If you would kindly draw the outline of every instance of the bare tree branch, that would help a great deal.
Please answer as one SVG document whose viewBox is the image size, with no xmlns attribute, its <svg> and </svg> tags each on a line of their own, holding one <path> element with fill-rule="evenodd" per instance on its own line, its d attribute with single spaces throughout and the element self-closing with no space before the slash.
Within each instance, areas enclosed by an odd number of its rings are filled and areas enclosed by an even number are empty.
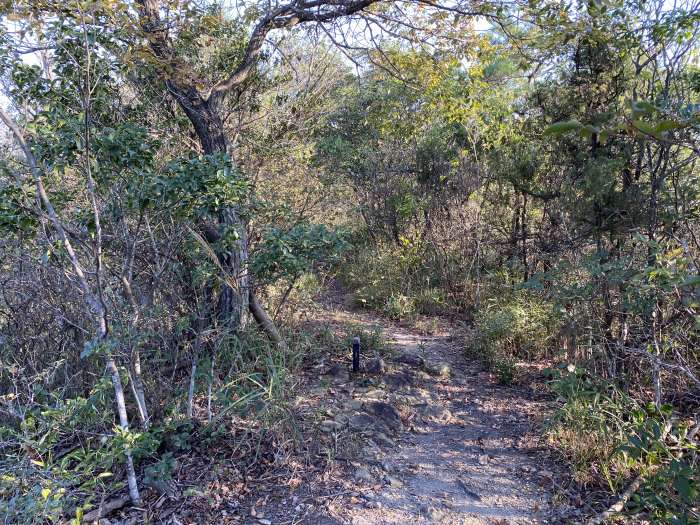
<svg viewBox="0 0 700 525">
<path fill-rule="evenodd" d="M 280 6 L 272 11 L 260 20 L 253 30 L 247 46 L 244 58 L 228 78 L 214 86 L 207 97 L 219 97 L 239 85 L 247 79 L 263 46 L 267 34 L 274 29 L 289 28 L 305 22 L 326 22 L 354 14 L 376 3 L 378 0 L 347 0 L 339 2 L 334 1 L 294 2 Z"/>
</svg>

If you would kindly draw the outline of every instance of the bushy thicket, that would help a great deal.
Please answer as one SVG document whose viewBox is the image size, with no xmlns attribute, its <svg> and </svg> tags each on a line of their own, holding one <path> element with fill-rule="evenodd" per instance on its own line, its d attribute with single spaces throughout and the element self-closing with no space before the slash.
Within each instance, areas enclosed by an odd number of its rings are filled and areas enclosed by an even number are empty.
<svg viewBox="0 0 700 525">
<path fill-rule="evenodd" d="M 81 394 L 68 394 L 66 390 L 80 386 L 73 377 L 69 383 L 64 376 L 66 364 L 59 361 L 55 366 L 61 375 L 43 381 L 25 370 L 15 369 L 12 393 L 5 396 L 5 406 L 14 410 L 13 418 L 5 420 L 0 432 L 4 452 L 0 464 L 0 511 L 7 521 L 18 523 L 43 523 L 79 517 L 124 486 L 124 450 L 130 451 L 137 465 L 144 484 L 161 490 L 175 474 L 173 458 L 196 447 L 201 448 L 227 438 L 232 432 L 232 421 L 240 429 L 261 424 L 266 431 L 288 436 L 294 424 L 286 410 L 290 374 L 311 346 L 312 340 L 289 338 L 295 352 L 283 352 L 252 331 L 226 343 L 221 343 L 217 353 L 184 362 L 189 365 L 181 369 L 149 366 L 145 385 L 149 408 L 158 407 L 147 427 L 123 431 L 114 423 L 112 386 L 109 379 L 99 374 L 100 366 L 95 357 L 81 366 L 97 375 L 96 382 Z M 186 417 L 189 381 L 194 381 L 193 402 L 194 418 Z M 124 369 L 122 378 L 126 388 L 132 388 L 128 374 Z M 157 391 L 154 387 L 167 382 L 172 384 L 171 389 Z M 16 382 L 30 378 L 35 382 L 24 387 Z"/>
<path fill-rule="evenodd" d="M 408 246 L 399 248 L 385 247 L 374 250 L 363 244 L 356 244 L 352 253 L 345 256 L 339 270 L 338 277 L 345 288 L 350 291 L 346 299 L 351 307 L 368 308 L 380 311 L 394 319 L 409 319 L 417 314 L 432 315 L 447 313 L 454 306 L 446 301 L 441 281 L 432 273 L 432 268 L 423 261 L 416 250 Z"/>
<path fill-rule="evenodd" d="M 199 453 L 237 433 L 239 445 L 264 435 L 285 447 L 294 446 L 292 420 L 286 406 L 293 372 L 304 358 L 319 352 L 311 336 L 297 332 L 293 315 L 279 316 L 291 288 L 344 252 L 344 234 L 326 214 L 336 192 L 310 168 L 308 135 L 329 101 L 328 92 L 345 72 L 336 55 L 323 45 L 313 48 L 290 40 L 286 56 L 314 55 L 302 68 L 270 62 L 270 70 L 256 72 L 235 99 L 229 98 L 218 109 L 237 113 L 243 121 L 220 123 L 224 136 L 246 135 L 234 161 L 228 151 L 206 151 L 175 99 L 165 97 L 160 62 L 148 51 L 143 31 L 125 23 L 123 2 L 98 2 L 59 9 L 47 4 L 37 9 L 23 3 L 3 7 L 0 22 L 0 73 L 3 83 L 2 122 L 13 130 L 3 137 L 0 173 L 0 514 L 9 523 L 50 523 L 74 520 L 128 488 L 133 502 L 138 504 L 137 487 L 169 480 L 177 454 L 195 447 Z M 218 6 L 191 6 L 176 13 L 184 29 L 173 35 L 172 49 L 198 78 L 212 81 L 239 62 L 247 36 L 245 22 L 226 16 Z M 45 62 L 29 63 L 17 54 L 25 39 L 41 41 L 48 54 Z M 307 82 L 319 64 L 330 74 L 320 81 Z M 8 25 L 22 29 L 20 38 Z"/>
<path fill-rule="evenodd" d="M 471 351 L 483 359 L 497 374 L 501 382 L 508 384 L 517 381 L 517 361 L 533 361 L 542 360 L 556 354 L 560 342 L 558 338 L 561 319 L 553 305 L 543 297 L 521 291 L 498 297 L 489 298 L 479 309 L 475 317 L 476 336 Z"/>
<path fill-rule="evenodd" d="M 550 371 L 551 385 L 562 405 L 548 422 L 547 435 L 550 443 L 570 461 L 574 477 L 582 486 L 593 488 L 603 486 L 614 492 L 621 492 L 629 485 L 631 477 L 640 483 L 638 491 L 631 493 L 626 512 L 632 515 L 643 513 L 656 523 L 696 523 L 697 499 L 700 489 L 696 442 L 697 428 L 687 421 L 678 420 L 671 405 L 656 406 L 652 403 L 644 403 L 626 393 L 617 385 L 570 363 Z"/>
<path fill-rule="evenodd" d="M 174 3 L 171 11 L 140 2 L 135 25 L 131 4 L 111 1 L 79 2 L 69 9 L 49 3 L 16 2 L 0 8 L 0 72 L 3 88 L 3 122 L 11 128 L 0 158 L 0 431 L 2 508 L 14 521 L 35 522 L 73 518 L 81 505 L 121 488 L 125 472 L 132 491 L 140 480 L 166 477 L 172 458 L 160 449 L 188 447 L 189 426 L 205 422 L 211 440 L 219 435 L 218 419 L 231 414 L 259 419 L 269 430 L 285 424 L 284 389 L 295 366 L 328 340 L 297 331 L 298 307 L 318 290 L 318 278 L 331 264 L 354 306 L 379 309 L 395 320 L 446 313 L 475 329 L 468 350 L 494 369 L 503 383 L 517 382 L 521 363 L 544 359 L 552 366 L 551 387 L 561 403 L 548 432 L 583 484 L 618 492 L 631 478 L 642 480 L 626 510 L 663 523 L 697 523 L 697 412 L 700 405 L 699 302 L 700 282 L 698 134 L 697 4 L 655 1 L 558 6 L 529 1 L 515 22 L 490 4 L 476 6 L 507 24 L 475 32 L 467 20 L 416 12 L 409 25 L 386 33 L 381 49 L 351 57 L 365 66 L 354 71 L 338 50 L 298 35 L 250 54 L 251 9 L 238 19 L 215 4 Z M 260 32 L 297 22 L 298 13 L 289 11 Z M 340 2 L 322 3 L 336 18 L 347 14 Z M 430 38 L 414 38 L 418 19 L 430 30 Z M 24 52 L 47 54 L 35 63 L 21 59 Z M 596 447 L 585 448 L 578 427 Z"/>
<path fill-rule="evenodd" d="M 405 78 L 426 80 L 424 91 L 411 90 L 379 66 L 367 72 L 359 89 L 350 89 L 316 149 L 324 169 L 343 174 L 356 191 L 364 241 L 340 271 L 356 305 L 377 308 L 396 318 L 421 312 L 450 313 L 473 324 L 474 332 L 468 351 L 484 359 L 503 382 L 518 381 L 519 363 L 542 361 L 563 367 L 551 384 L 562 405 L 549 434 L 577 473 L 582 484 L 618 493 L 628 481 L 641 475 L 644 483 L 625 509 L 663 523 L 697 523 L 697 460 L 695 434 L 700 404 L 700 355 L 698 351 L 698 260 L 698 97 L 697 68 L 691 58 L 697 43 L 685 29 L 697 23 L 696 5 L 677 10 L 625 3 L 612 11 L 592 6 L 559 27 L 566 36 L 554 44 L 549 36 L 539 52 L 558 57 L 549 70 L 525 83 L 514 77 L 521 49 L 512 54 L 495 39 L 475 40 L 473 65 L 456 64 L 449 53 L 429 56 L 416 52 L 388 54 L 381 65 L 398 64 Z M 647 56 L 645 51 L 663 40 L 669 48 L 665 58 Z M 397 114 L 405 115 L 399 126 L 389 124 Z"/>
</svg>

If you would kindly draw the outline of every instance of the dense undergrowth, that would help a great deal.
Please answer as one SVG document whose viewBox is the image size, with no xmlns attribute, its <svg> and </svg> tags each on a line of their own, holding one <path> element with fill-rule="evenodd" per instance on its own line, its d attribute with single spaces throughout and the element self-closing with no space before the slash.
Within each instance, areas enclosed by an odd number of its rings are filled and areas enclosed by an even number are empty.
<svg viewBox="0 0 700 525">
<path fill-rule="evenodd" d="M 612 501 L 639 477 L 640 483 L 618 515 L 646 517 L 655 523 L 698 524 L 697 499 L 700 494 L 700 479 L 698 465 L 697 423 L 693 418 L 693 406 L 682 403 L 655 405 L 653 401 L 653 385 L 643 378 L 648 371 L 637 362 L 619 361 L 611 371 L 610 356 L 598 338 L 599 332 L 583 317 L 590 314 L 590 298 L 575 307 L 571 302 L 570 289 L 563 285 L 547 292 L 541 285 L 544 275 L 534 275 L 531 281 L 514 286 L 508 275 L 501 272 L 489 275 L 479 304 L 466 311 L 457 304 L 441 302 L 440 314 L 451 316 L 453 323 L 469 317 L 466 353 L 484 363 L 504 385 L 519 384 L 528 363 L 546 366 L 533 380 L 545 385 L 555 401 L 553 412 L 547 417 L 542 430 L 550 446 L 557 451 L 569 467 L 574 484 L 592 509 Z M 381 248 L 376 254 L 370 251 L 351 260 L 363 263 L 346 265 L 340 276 L 351 287 L 350 300 L 355 307 L 375 309 L 390 317 L 416 321 L 424 314 L 434 314 L 436 310 L 423 311 L 419 308 L 422 285 L 432 294 L 435 287 L 444 288 L 445 284 L 425 277 L 435 274 L 421 257 L 408 259 L 383 257 Z M 677 391 L 679 377 L 667 376 L 669 393 Z M 394 310 L 394 297 L 401 297 L 405 308 L 399 311 Z M 576 333 L 576 326 L 587 328 L 588 332 Z M 528 370 L 528 380 L 533 381 L 532 372 Z"/>
<path fill-rule="evenodd" d="M 162 401 L 162 414 L 145 428 L 124 431 L 114 426 L 110 380 L 102 377 L 84 396 L 66 397 L 56 391 L 55 378 L 47 377 L 26 390 L 18 388 L 4 401 L 12 404 L 17 414 L 16 424 L 3 426 L 1 433 L 3 448 L 0 510 L 7 521 L 17 523 L 42 523 L 68 518 L 81 518 L 83 508 L 91 509 L 124 486 L 123 451 L 130 450 L 146 485 L 167 482 L 174 473 L 174 457 L 197 446 L 203 454 L 208 447 L 231 436 L 231 426 L 251 428 L 261 424 L 266 432 L 288 436 L 294 424 L 285 403 L 288 399 L 290 374 L 298 367 L 308 341 L 294 341 L 294 351 L 282 353 L 273 345 L 252 332 L 217 354 L 218 363 L 202 357 L 193 376 L 195 385 L 192 395 L 194 418 L 187 416 L 188 390 L 191 377 L 184 371 L 173 371 L 170 378 L 178 395 Z M 155 397 L 149 387 L 156 386 L 156 377 L 145 386 L 150 398 Z M 123 384 L 130 389 L 129 379 L 125 375 Z M 245 440 L 256 440 L 253 431 Z"/>
<path fill-rule="evenodd" d="M 644 404 L 626 394 L 617 386 L 572 365 L 562 366 L 551 372 L 551 387 L 561 405 L 548 422 L 547 435 L 552 446 L 559 450 L 569 463 L 576 481 L 593 492 L 603 487 L 613 493 L 624 492 L 633 477 L 641 480 L 640 486 L 623 508 L 627 516 L 645 515 L 654 523 L 697 524 L 697 498 L 700 488 L 697 460 L 697 445 L 690 433 L 693 422 L 675 414 L 671 405 L 657 407 L 651 403 Z"/>
<path fill-rule="evenodd" d="M 180 463 L 196 458 L 206 463 L 208 471 L 232 465 L 253 480 L 263 456 L 276 458 L 275 469 L 284 469 L 286 457 L 316 455 L 323 439 L 309 447 L 307 434 L 316 422 L 302 420 L 290 404 L 300 392 L 297 378 L 304 366 L 313 366 L 320 357 L 346 355 L 354 337 L 359 337 L 363 349 L 381 353 L 384 344 L 381 331 L 353 324 L 310 324 L 303 319 L 286 333 L 289 348 L 282 350 L 253 330 L 241 335 L 225 350 L 217 353 L 217 362 L 212 364 L 211 355 L 200 359 L 193 377 L 183 371 L 171 375 L 176 394 L 162 409 L 162 414 L 145 428 L 123 431 L 113 424 L 111 382 L 105 377 L 99 380 L 85 396 L 68 397 L 57 394 L 49 376 L 43 385 L 34 385 L 24 407 L 19 404 L 22 394 L 6 396 L 5 402 L 14 401 L 18 414 L 16 424 L 4 425 L 0 431 L 3 453 L 0 463 L 0 511 L 5 523 L 35 524 L 60 522 L 83 523 L 86 516 L 94 517 L 95 509 L 105 502 L 110 503 L 124 488 L 124 450 L 130 450 L 142 485 L 162 494 L 183 499 L 201 496 L 199 488 L 177 492 Z M 302 288 L 289 301 L 299 308 L 316 308 Z M 310 276 L 310 294 L 319 292 L 314 278 Z M 233 477 L 222 482 L 233 485 L 238 479 Z M 129 388 L 129 378 L 124 376 L 124 385 Z M 194 390 L 189 391 L 194 376 Z"/>
<path fill-rule="evenodd" d="M 345 258 L 338 277 L 343 286 L 350 292 L 346 298 L 349 307 L 367 308 L 382 312 L 386 316 L 393 319 L 405 319 L 421 315 L 438 315 L 448 313 L 453 306 L 446 300 L 443 286 L 433 272 L 433 268 L 426 264 L 417 251 L 406 246 L 400 248 L 388 247 L 375 250 L 365 245 L 359 244 L 354 252 Z"/>
<path fill-rule="evenodd" d="M 319 293 L 334 279 L 347 291 L 347 306 L 376 309 L 392 319 L 431 326 L 430 316 L 447 316 L 474 335 L 464 349 L 490 366 L 502 383 L 519 383 L 524 368 L 549 367 L 548 384 L 558 403 L 546 434 L 570 465 L 576 482 L 595 496 L 583 512 L 598 513 L 633 485 L 623 515 L 663 523 L 697 523 L 700 386 L 700 176 L 698 169 L 700 4 L 695 0 L 638 2 L 629 0 L 567 4 L 544 2 L 294 2 L 273 8 L 251 0 L 239 12 L 217 2 L 72 0 L 65 4 L 20 0 L 0 5 L 0 116 L 5 128 L 0 157 L 0 506 L 9 521 L 35 523 L 75 519 L 81 507 L 118 493 L 138 506 L 143 483 L 167 477 L 179 449 L 224 446 L 249 470 L 255 467 L 257 437 L 295 436 L 295 421 L 287 404 L 300 364 L 347 346 L 347 336 L 310 330 Z"/>
</svg>

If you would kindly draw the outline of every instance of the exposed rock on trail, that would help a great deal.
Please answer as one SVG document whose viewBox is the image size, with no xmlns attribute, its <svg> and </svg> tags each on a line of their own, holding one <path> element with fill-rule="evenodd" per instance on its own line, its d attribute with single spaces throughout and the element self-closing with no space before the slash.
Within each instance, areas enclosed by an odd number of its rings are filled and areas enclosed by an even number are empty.
<svg viewBox="0 0 700 525">
<path fill-rule="evenodd" d="M 557 470 L 531 443 L 537 442 L 530 422 L 547 408 L 530 399 L 525 391 L 497 386 L 479 365 L 465 359 L 463 346 L 452 341 L 448 334 L 427 337 L 382 322 L 391 350 L 377 337 L 377 348 L 364 348 L 361 373 L 350 373 L 349 356 L 336 348 L 301 371 L 300 386 L 290 404 L 299 425 L 299 438 L 303 440 L 298 449 L 283 449 L 268 443 L 260 450 L 261 463 L 248 466 L 244 476 L 226 448 L 215 463 L 208 457 L 184 454 L 179 457 L 179 494 L 161 494 L 148 508 L 156 523 L 173 525 L 193 523 L 231 525 L 351 525 L 474 524 L 507 525 L 561 522 L 550 506 L 550 492 L 557 483 Z M 335 310 L 319 316 L 327 329 L 342 326 L 346 336 L 377 324 L 377 320 L 361 314 Z M 140 511 L 125 511 L 112 525 L 135 525 L 143 522 Z M 274 455 L 287 450 L 289 455 Z"/>
<path fill-rule="evenodd" d="M 447 336 L 420 336 L 398 328 L 389 332 L 395 354 L 387 363 L 385 372 L 373 389 L 353 389 L 354 412 L 347 420 L 350 430 L 364 435 L 368 443 L 358 459 L 350 463 L 347 489 L 360 495 L 332 509 L 332 516 L 339 523 L 362 525 L 429 523 L 460 524 L 519 524 L 544 523 L 548 521 L 551 480 L 535 475 L 543 469 L 523 445 L 522 436 L 531 430 L 527 412 L 537 413 L 542 407 L 522 397 L 514 390 L 493 385 L 479 367 L 466 362 L 459 348 L 452 347 Z"/>
</svg>

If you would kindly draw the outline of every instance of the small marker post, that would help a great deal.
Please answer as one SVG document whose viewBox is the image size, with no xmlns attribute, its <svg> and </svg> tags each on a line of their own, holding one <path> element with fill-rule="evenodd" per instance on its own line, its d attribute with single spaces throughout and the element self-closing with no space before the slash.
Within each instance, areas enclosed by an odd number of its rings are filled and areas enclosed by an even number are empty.
<svg viewBox="0 0 700 525">
<path fill-rule="evenodd" d="M 354 337 L 352 343 L 352 369 L 353 373 L 358 373 L 360 368 L 360 337 Z"/>
</svg>

